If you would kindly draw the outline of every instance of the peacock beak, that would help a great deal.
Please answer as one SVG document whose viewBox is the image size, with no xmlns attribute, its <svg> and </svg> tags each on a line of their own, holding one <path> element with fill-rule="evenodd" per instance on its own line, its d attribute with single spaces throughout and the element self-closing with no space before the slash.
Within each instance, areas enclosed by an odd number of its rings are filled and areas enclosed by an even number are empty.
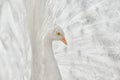
<svg viewBox="0 0 120 80">
<path fill-rule="evenodd" d="M 65 38 L 62 38 L 61 40 L 66 46 L 67 44 L 67 42 Z"/>
</svg>

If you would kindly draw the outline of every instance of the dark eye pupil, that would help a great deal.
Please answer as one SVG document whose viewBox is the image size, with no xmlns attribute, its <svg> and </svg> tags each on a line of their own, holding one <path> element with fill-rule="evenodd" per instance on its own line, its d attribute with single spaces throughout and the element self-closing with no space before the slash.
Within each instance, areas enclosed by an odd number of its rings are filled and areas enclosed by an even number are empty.
<svg viewBox="0 0 120 80">
<path fill-rule="evenodd" d="M 60 35 L 59 31 L 57 34 Z"/>
</svg>

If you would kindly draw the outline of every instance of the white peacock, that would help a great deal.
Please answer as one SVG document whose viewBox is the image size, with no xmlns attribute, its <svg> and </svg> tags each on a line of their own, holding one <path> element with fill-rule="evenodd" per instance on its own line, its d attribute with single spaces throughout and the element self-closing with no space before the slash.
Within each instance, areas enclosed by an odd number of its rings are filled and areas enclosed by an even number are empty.
<svg viewBox="0 0 120 80">
<path fill-rule="evenodd" d="M 55 27 L 51 29 L 48 30 L 44 36 L 40 43 L 41 43 L 41 47 L 40 45 L 41 49 L 40 48 L 41 52 L 42 53 L 37 52 L 39 53 L 33 54 L 33 62 L 34 60 L 33 65 L 33 80 L 62 80 L 62 78 L 60 74 L 60 72 L 57 65 L 54 55 L 52 47 L 52 42 L 55 41 L 61 41 L 66 45 L 67 45 L 67 41 L 66 41 L 64 33 L 62 29 L 62 28 L 57 25 L 55 25 Z"/>
<path fill-rule="evenodd" d="M 66 40 L 64 34 L 64 33 L 62 29 L 60 27 L 56 26 L 55 28 L 47 33 L 44 38 L 43 49 L 44 47 L 43 51 L 44 49 L 44 57 L 45 55 L 44 60 L 44 69 L 45 71 L 44 72 L 45 80 L 62 80 L 58 67 L 56 61 L 54 57 L 54 54 L 52 48 L 52 43 L 54 40 L 58 40 L 62 41 L 66 46 L 67 44 Z"/>
<path fill-rule="evenodd" d="M 120 40 L 118 36 L 119 36 L 119 25 L 118 23 L 120 18 L 119 15 L 119 6 L 120 0 L 115 0 L 117 1 L 111 0 L 0 0 L 0 80 L 31 80 L 31 76 L 33 80 L 62 80 L 56 61 L 53 54 L 52 45 L 53 40 L 60 40 L 66 44 L 67 44 L 63 31 L 59 26 L 52 24 L 57 23 L 63 27 L 67 27 L 66 28 L 67 33 L 71 33 L 69 41 L 76 44 L 68 48 L 66 52 L 70 52 L 69 58 L 61 58 L 64 60 L 60 64 L 65 62 L 64 66 L 70 65 L 71 69 L 65 69 L 65 73 L 63 67 L 61 71 L 64 74 L 63 79 L 68 80 L 93 80 L 100 79 L 115 80 L 120 80 L 119 76 L 120 72 L 119 61 L 119 56 L 116 56 L 116 53 L 119 53 L 119 44 L 118 44 Z M 76 54 L 78 56 L 78 53 L 80 53 L 79 57 L 76 58 Z M 75 62 L 75 66 L 72 66 L 73 62 Z M 106 55 L 105 56 L 101 56 L 101 53 Z M 111 62 L 116 64 L 112 66 Z M 106 57 L 110 56 L 110 60 Z M 56 20 L 52 19 L 56 17 Z M 71 51 L 74 52 L 72 55 Z M 72 49 L 73 47 L 77 49 Z M 100 54 L 95 54 L 99 52 Z M 71 60 L 71 58 L 74 59 L 75 60 Z"/>
<path fill-rule="evenodd" d="M 55 23 L 55 21 L 49 13 L 48 10 L 49 12 L 49 2 L 46 0 L 36 0 L 34 1 L 29 3 L 31 3 L 30 7 L 28 11 L 29 11 L 28 15 L 30 15 L 34 16 L 34 19 L 32 16 L 31 19 L 28 19 L 28 26 L 32 28 L 29 29 L 31 29 L 31 33 L 30 37 L 31 35 L 32 51 L 32 61 L 33 59 L 32 68 L 32 80 L 62 80 L 62 78 L 56 62 L 52 48 L 52 42 L 56 40 L 58 41 L 58 40 L 62 41 L 65 45 L 67 45 L 67 41 L 66 41 L 64 33 L 61 27 L 60 28 L 57 24 L 53 24 Z M 34 7 L 33 11 L 31 10 L 32 4 Z M 54 0 L 51 1 L 54 2 Z M 47 6 L 45 5 L 46 3 L 47 5 Z M 31 16 L 27 16 L 29 17 Z M 51 3 L 50 4 L 51 6 Z"/>
</svg>

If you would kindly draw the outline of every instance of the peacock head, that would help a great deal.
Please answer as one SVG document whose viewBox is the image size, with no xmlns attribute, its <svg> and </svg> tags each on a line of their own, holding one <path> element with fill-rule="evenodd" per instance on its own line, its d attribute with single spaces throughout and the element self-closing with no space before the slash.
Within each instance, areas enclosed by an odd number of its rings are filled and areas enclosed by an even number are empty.
<svg viewBox="0 0 120 80">
<path fill-rule="evenodd" d="M 66 46 L 67 44 L 67 42 L 63 31 L 62 28 L 57 25 L 56 24 L 52 33 L 54 36 L 52 36 L 53 40 L 58 40 L 59 42 L 59 40 L 63 42 Z"/>
</svg>

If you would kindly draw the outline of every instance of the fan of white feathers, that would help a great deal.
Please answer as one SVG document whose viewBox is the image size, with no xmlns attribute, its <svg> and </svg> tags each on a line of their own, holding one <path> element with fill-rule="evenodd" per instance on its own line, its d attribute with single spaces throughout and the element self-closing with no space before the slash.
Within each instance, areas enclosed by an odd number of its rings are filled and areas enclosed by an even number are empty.
<svg viewBox="0 0 120 80">
<path fill-rule="evenodd" d="M 120 40 L 120 29 L 119 25 L 120 17 L 120 0 L 0 0 L 0 80 L 120 80 L 120 52 L 120 48 L 119 44 Z M 57 41 L 62 41 L 65 45 Z M 52 46 L 53 40 L 54 42 Z M 68 41 L 68 46 L 67 44 Z"/>
</svg>

